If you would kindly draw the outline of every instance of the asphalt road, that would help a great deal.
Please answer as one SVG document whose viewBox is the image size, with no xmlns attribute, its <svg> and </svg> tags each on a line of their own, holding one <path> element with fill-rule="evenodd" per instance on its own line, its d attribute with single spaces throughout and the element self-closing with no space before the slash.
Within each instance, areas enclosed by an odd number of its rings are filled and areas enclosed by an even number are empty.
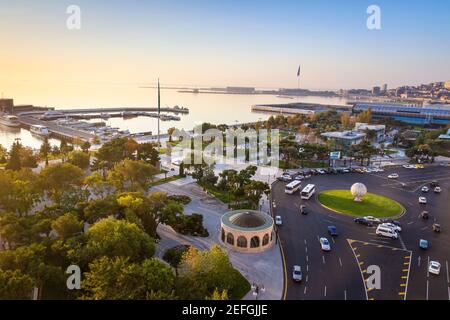
<svg viewBox="0 0 450 320">
<path fill-rule="evenodd" d="M 274 214 L 282 216 L 283 224 L 278 230 L 285 258 L 287 273 L 285 299 L 315 299 L 354 300 L 377 299 L 392 300 L 401 299 L 433 299 L 450 300 L 450 281 L 449 277 L 450 243 L 450 167 L 429 167 L 424 169 L 391 168 L 382 173 L 370 174 L 359 174 L 319 175 L 303 182 L 302 187 L 311 182 L 316 185 L 316 196 L 308 200 L 301 200 L 299 193 L 289 195 L 284 193 L 285 182 L 276 182 L 273 186 L 272 196 L 275 203 Z M 402 232 L 399 240 L 393 240 L 376 236 L 374 227 L 366 227 L 353 223 L 353 217 L 337 214 L 326 209 L 319 204 L 316 197 L 321 191 L 331 189 L 349 189 L 354 182 L 362 182 L 367 186 L 368 191 L 392 198 L 402 204 L 407 211 L 399 220 L 402 224 Z M 370 275 L 367 271 L 369 265 L 378 265 L 381 271 L 381 289 L 367 289 L 366 280 Z M 429 193 L 422 194 L 420 190 L 423 185 L 429 184 L 432 180 L 438 180 L 442 189 L 442 194 Z M 428 260 L 438 260 L 442 265 L 440 275 L 427 274 Z M 293 265 L 301 265 L 303 272 L 303 282 L 294 283 L 291 276 Z M 327 237 L 331 244 L 332 252 L 321 252 L 318 238 L 323 236 Z M 327 234 L 327 228 L 330 224 L 337 227 L 339 235 L 333 239 Z M 429 241 L 429 250 L 420 249 L 418 243 L 421 238 Z M 305 204 L 309 210 L 309 214 L 305 216 L 300 214 L 298 208 L 300 204 Z M 443 231 L 439 234 L 432 231 L 433 221 L 440 223 Z M 418 217 L 422 210 L 430 211 L 430 219 L 426 221 Z M 429 199 L 427 205 L 419 205 L 418 200 L 419 195 L 424 195 Z M 396 180 L 391 180 L 386 177 L 394 171 L 401 176 Z"/>
</svg>

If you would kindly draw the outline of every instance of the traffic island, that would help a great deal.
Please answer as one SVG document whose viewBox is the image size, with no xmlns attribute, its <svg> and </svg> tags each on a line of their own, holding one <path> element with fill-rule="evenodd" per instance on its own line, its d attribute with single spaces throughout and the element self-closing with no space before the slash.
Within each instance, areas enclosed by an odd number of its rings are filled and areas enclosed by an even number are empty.
<svg viewBox="0 0 450 320">
<path fill-rule="evenodd" d="M 370 216 L 380 218 L 397 217 L 403 214 L 405 210 L 401 204 L 391 199 L 372 193 L 366 193 L 359 201 L 355 201 L 355 197 L 350 190 L 328 190 L 320 193 L 318 197 L 319 203 L 326 208 L 335 212 L 350 215 L 357 217 Z"/>
</svg>

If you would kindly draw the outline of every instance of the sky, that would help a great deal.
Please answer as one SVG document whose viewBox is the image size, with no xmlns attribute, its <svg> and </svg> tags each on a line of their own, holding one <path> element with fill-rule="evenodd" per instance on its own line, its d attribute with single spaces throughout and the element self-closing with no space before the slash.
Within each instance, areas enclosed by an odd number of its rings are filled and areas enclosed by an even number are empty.
<svg viewBox="0 0 450 320">
<path fill-rule="evenodd" d="M 122 0 L 58 0 L 0 0 L 0 90 L 7 92 L 22 82 L 30 86 L 78 83 L 153 84 L 159 76 L 165 85 L 214 86 L 251 86 L 263 88 L 298 87 L 296 74 L 299 63 L 303 67 L 299 86 L 310 89 L 331 89 L 368 88 L 386 83 L 391 87 L 450 80 L 450 0 L 369 0 L 297 0 L 293 1 L 237 0 Z M 368 5 L 377 4 L 381 10 L 381 30 L 369 30 L 366 25 Z M 66 12 L 68 5 L 78 5 L 81 10 L 81 30 L 69 30 L 65 24 L 69 16 Z"/>
</svg>

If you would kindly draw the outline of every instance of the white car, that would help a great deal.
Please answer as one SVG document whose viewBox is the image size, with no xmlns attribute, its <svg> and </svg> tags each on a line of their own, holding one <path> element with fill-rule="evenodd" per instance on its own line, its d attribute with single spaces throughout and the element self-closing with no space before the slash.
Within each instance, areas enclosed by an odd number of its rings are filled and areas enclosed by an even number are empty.
<svg viewBox="0 0 450 320">
<path fill-rule="evenodd" d="M 395 224 L 391 223 L 382 223 L 381 226 L 389 227 L 390 228 L 397 232 L 401 232 L 402 230 L 403 229 L 399 226 Z"/>
<path fill-rule="evenodd" d="M 275 223 L 277 226 L 281 226 L 282 225 L 282 221 L 281 216 L 275 216 Z"/>
<path fill-rule="evenodd" d="M 430 261 L 430 263 L 428 269 L 429 273 L 436 274 L 434 275 L 438 275 L 440 274 L 441 264 L 439 262 L 435 261 Z"/>
<path fill-rule="evenodd" d="M 415 165 L 405 164 L 407 165 L 403 165 L 403 168 L 410 169 L 415 169 L 416 168 Z"/>
<path fill-rule="evenodd" d="M 427 203 L 427 199 L 424 197 L 419 197 L 419 203 L 422 204 L 426 204 Z"/>
<path fill-rule="evenodd" d="M 425 193 L 429 192 L 429 187 L 425 186 L 424 185 L 421 189 L 421 191 Z"/>
<path fill-rule="evenodd" d="M 380 224 L 382 221 L 379 219 L 372 216 L 365 216 L 364 219 L 373 223 Z"/>
<path fill-rule="evenodd" d="M 283 174 L 282 177 L 283 180 L 286 181 L 290 181 L 292 180 L 292 176 L 288 174 Z"/>
<path fill-rule="evenodd" d="M 388 178 L 391 179 L 395 179 L 399 178 L 399 175 L 396 173 L 395 173 L 388 175 Z"/>
<path fill-rule="evenodd" d="M 319 243 L 320 241 L 321 249 L 324 251 L 330 251 L 331 249 L 330 243 L 329 242 L 327 238 L 320 238 Z"/>
<path fill-rule="evenodd" d="M 438 186 L 434 188 L 434 192 L 437 193 L 441 193 L 442 189 L 441 191 L 441 188 Z"/>
</svg>

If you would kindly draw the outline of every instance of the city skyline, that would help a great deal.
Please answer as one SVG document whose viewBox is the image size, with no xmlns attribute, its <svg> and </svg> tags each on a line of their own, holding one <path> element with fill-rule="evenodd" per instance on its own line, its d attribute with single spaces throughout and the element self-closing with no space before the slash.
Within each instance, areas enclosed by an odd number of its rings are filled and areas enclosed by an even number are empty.
<svg viewBox="0 0 450 320">
<path fill-rule="evenodd" d="M 369 1 L 349 1 L 337 4 L 330 1 L 315 3 L 284 1 L 280 4 L 266 1 L 248 1 L 244 4 L 233 1 L 221 2 L 183 1 L 160 2 L 134 1 L 125 5 L 119 1 L 92 3 L 81 1 L 75 3 L 81 10 L 81 30 L 70 30 L 66 27 L 68 1 L 61 1 L 57 4 L 42 0 L 25 5 L 20 0 L 13 4 L 0 2 L 0 38 L 11 50 L 2 52 L 0 83 L 2 91 L 22 94 L 19 89 L 25 82 L 29 86 L 51 85 L 56 90 L 59 85 L 108 83 L 133 85 L 152 84 L 159 75 L 164 85 L 217 86 L 233 85 L 266 88 L 297 86 L 296 70 L 302 64 L 300 87 L 310 89 L 332 89 L 369 88 L 387 83 L 389 88 L 448 80 L 450 73 L 450 65 L 445 63 L 450 47 L 450 41 L 444 38 L 450 29 L 448 14 L 450 5 L 444 1 L 433 1 L 433 5 L 414 1 L 390 3 L 386 1 L 376 1 L 381 10 L 381 30 L 369 30 L 366 25 L 368 6 L 373 4 Z"/>
</svg>

